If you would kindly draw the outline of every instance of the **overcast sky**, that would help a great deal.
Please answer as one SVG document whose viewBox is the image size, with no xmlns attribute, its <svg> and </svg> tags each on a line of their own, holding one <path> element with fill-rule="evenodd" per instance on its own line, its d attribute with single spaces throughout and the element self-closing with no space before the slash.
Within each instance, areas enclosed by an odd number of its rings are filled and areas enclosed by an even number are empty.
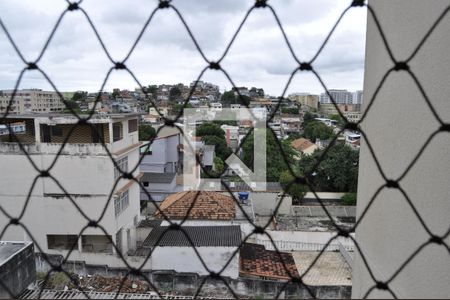
<svg viewBox="0 0 450 300">
<path fill-rule="evenodd" d="M 268 9 L 256 9 L 250 16 L 222 64 L 238 86 L 261 87 L 270 95 L 280 96 L 290 73 L 297 66 L 283 40 L 281 33 Z M 143 85 L 169 83 L 188 83 L 196 79 L 205 64 L 181 22 L 172 10 L 159 10 L 127 63 Z M 88 23 L 80 11 L 67 13 L 39 65 L 47 72 L 60 91 L 87 90 L 91 92 L 98 91 L 107 71 L 111 65 Z M 366 8 L 353 8 L 346 15 L 320 56 L 313 65 L 320 74 L 329 88 L 344 88 L 352 91 L 362 89 L 363 79 L 366 14 Z M 270 0 L 279 17 L 297 55 L 302 60 L 309 60 L 318 49 L 340 14 L 351 1 L 341 0 Z M 181 12 L 208 59 L 215 60 L 221 55 L 253 1 L 241 0 L 206 1 L 202 0 L 174 0 L 173 3 Z M 81 5 L 87 11 L 114 60 L 122 61 L 157 2 L 149 0 L 84 0 Z M 36 58 L 58 17 L 68 4 L 62 0 L 0 0 L 0 17 L 25 57 L 29 62 Z M 24 66 L 0 28 L 0 89 L 11 89 Z M 288 93 L 299 92 L 321 93 L 323 89 L 311 74 L 302 72 L 291 83 Z M 132 89 L 138 86 L 125 71 L 113 71 L 104 90 L 109 91 L 113 88 Z M 37 88 L 50 89 L 49 85 L 35 70 L 25 75 L 20 88 Z M 221 90 L 230 88 L 231 84 L 221 73 L 209 69 L 201 79 L 219 85 Z"/>
</svg>

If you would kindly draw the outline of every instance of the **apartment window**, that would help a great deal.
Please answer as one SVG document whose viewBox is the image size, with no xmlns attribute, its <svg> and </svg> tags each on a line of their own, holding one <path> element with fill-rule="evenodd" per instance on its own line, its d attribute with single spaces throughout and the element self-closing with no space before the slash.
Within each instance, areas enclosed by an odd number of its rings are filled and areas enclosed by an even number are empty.
<svg viewBox="0 0 450 300">
<path fill-rule="evenodd" d="M 82 251 L 85 252 L 104 253 L 108 253 L 112 254 L 113 252 L 113 248 L 112 244 L 110 240 L 112 236 L 98 235 L 83 235 L 82 238 Z"/>
<path fill-rule="evenodd" d="M 129 133 L 137 131 L 138 127 L 137 119 L 133 119 L 128 121 L 128 131 Z"/>
<path fill-rule="evenodd" d="M 75 250 L 79 249 L 77 247 L 78 236 L 76 235 L 47 235 L 47 237 L 48 249 L 65 250 L 75 249 Z"/>
<path fill-rule="evenodd" d="M 115 122 L 117 123 L 113 123 L 113 142 L 121 140 L 123 138 L 122 129 L 122 123 L 120 122 Z"/>
<path fill-rule="evenodd" d="M 51 135 L 54 136 L 62 137 L 63 135 L 63 131 L 61 127 L 59 126 L 52 126 L 51 129 Z"/>
<path fill-rule="evenodd" d="M 116 217 L 120 215 L 129 205 L 129 197 L 128 190 L 127 190 L 114 199 L 115 213 L 115 215 Z"/>
<path fill-rule="evenodd" d="M 123 172 L 128 172 L 128 157 L 126 156 L 116 161 L 117 165 L 117 166 L 115 169 L 115 179 L 119 178 L 121 175 L 120 169 Z"/>
</svg>

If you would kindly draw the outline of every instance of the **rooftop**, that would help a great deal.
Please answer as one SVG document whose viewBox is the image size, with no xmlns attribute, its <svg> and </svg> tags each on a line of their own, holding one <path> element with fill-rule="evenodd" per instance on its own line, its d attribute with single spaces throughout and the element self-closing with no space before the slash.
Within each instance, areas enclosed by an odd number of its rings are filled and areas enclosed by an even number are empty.
<svg viewBox="0 0 450 300">
<path fill-rule="evenodd" d="M 18 252 L 30 244 L 30 242 L 18 242 L 0 241 L 0 265 L 2 265 Z"/>
<path fill-rule="evenodd" d="M 166 216 L 172 219 L 183 219 L 188 215 L 188 219 L 219 220 L 231 220 L 235 218 L 236 214 L 236 210 L 235 203 L 232 197 L 221 194 L 222 193 L 207 191 L 191 191 L 187 192 L 182 192 L 170 195 L 161 203 L 160 208 Z M 163 218 L 159 211 L 154 214 L 158 218 Z"/>
<path fill-rule="evenodd" d="M 331 285 L 335 286 L 344 285 L 352 285 L 352 280 L 351 269 L 345 261 L 342 255 L 338 252 L 331 252 L 325 251 L 319 258 L 303 279 L 304 283 L 308 285 Z M 310 251 L 300 251 L 292 253 L 296 266 L 301 275 L 302 275 L 314 261 L 320 252 Z"/>
<path fill-rule="evenodd" d="M 76 116 L 70 113 L 30 113 L 28 114 L 8 114 L 5 118 L 12 119 L 24 119 L 45 118 L 76 118 Z M 113 114 L 95 114 L 91 117 L 94 118 L 112 118 L 116 119 L 120 118 L 137 117 L 143 114 L 139 113 L 115 113 Z M 81 114 L 80 117 L 86 117 L 89 115 L 87 114 Z"/>
<path fill-rule="evenodd" d="M 246 275 L 264 277 L 274 279 L 284 279 L 288 280 L 292 277 L 300 277 L 292 254 L 283 252 L 277 253 L 276 251 L 266 250 L 263 245 L 244 243 L 240 251 L 240 275 Z"/>
<path fill-rule="evenodd" d="M 238 247 L 241 242 L 241 233 L 240 226 L 181 226 L 184 231 L 171 229 L 167 226 L 161 226 L 152 230 L 143 243 L 143 248 L 148 248 L 157 246 L 164 247 L 191 247 L 192 245 L 184 233 L 188 235 L 195 247 Z"/>
<path fill-rule="evenodd" d="M 299 151 L 303 151 L 308 148 L 315 145 L 315 144 L 310 141 L 310 140 L 303 138 L 298 138 L 300 139 L 293 140 L 291 143 L 292 147 Z"/>
</svg>

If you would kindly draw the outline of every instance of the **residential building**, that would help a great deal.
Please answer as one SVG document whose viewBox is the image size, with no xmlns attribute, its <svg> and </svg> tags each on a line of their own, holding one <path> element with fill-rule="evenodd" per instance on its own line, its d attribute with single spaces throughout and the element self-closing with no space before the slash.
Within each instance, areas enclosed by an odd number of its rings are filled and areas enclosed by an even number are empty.
<svg viewBox="0 0 450 300">
<path fill-rule="evenodd" d="M 168 196 L 178 190 L 181 190 L 181 188 L 177 187 L 176 180 L 176 173 L 162 173 L 148 172 L 144 172 L 142 177 L 141 182 L 144 188 L 141 190 L 141 194 L 140 199 L 142 200 L 160 202 L 164 200 Z"/>
<path fill-rule="evenodd" d="M 18 90 L 14 96 L 8 114 L 17 114 L 40 113 L 62 112 L 65 108 L 65 105 L 59 95 L 53 91 L 44 91 L 40 89 L 24 89 L 22 90 Z M 0 90 L 0 113 L 5 113 L 11 100 L 14 90 Z"/>
<path fill-rule="evenodd" d="M 285 134 L 294 133 L 299 133 L 302 122 L 302 118 L 298 115 L 283 115 L 281 118 L 281 126 L 283 127 L 283 131 Z"/>
<path fill-rule="evenodd" d="M 208 191 L 189 191 L 176 193 L 166 198 L 159 206 L 160 210 L 155 213 L 155 219 L 163 219 L 162 213 L 173 222 L 179 222 L 187 216 L 189 217 L 183 224 L 187 226 L 198 226 L 202 225 L 215 226 L 223 226 L 240 225 L 242 232 L 249 234 L 254 227 L 249 223 L 249 219 L 254 220 L 253 206 L 251 196 L 245 204 L 237 202 L 227 193 Z M 161 226 L 166 226 L 170 225 L 167 221 L 163 220 Z M 235 199 L 239 198 L 236 192 Z"/>
<path fill-rule="evenodd" d="M 239 141 L 239 126 L 235 126 L 223 124 L 223 125 L 220 126 L 223 131 L 224 129 L 225 133 L 225 137 L 228 148 L 229 147 L 234 151 L 237 149 Z"/>
<path fill-rule="evenodd" d="M 35 115 L 12 115 L 3 120 L 4 123 L 25 122 L 26 132 L 15 136 L 0 136 L 0 163 L 2 170 L 0 177 L 2 184 L 0 199 L 3 208 L 14 216 L 18 216 L 26 204 L 21 222 L 26 225 L 40 249 L 35 251 L 66 256 L 70 249 L 74 249 L 70 256 L 70 260 L 83 261 L 89 264 L 96 264 L 100 261 L 105 264 L 113 266 L 123 265 L 110 241 L 112 241 L 125 256 L 127 251 L 135 248 L 135 234 L 134 227 L 140 219 L 139 194 L 139 186 L 132 180 L 120 179 L 119 167 L 124 173 L 132 171 L 133 178 L 140 178 L 139 168 L 133 169 L 139 162 L 138 114 L 95 115 L 84 124 L 79 124 L 78 119 L 71 115 L 59 114 L 39 114 Z M 4 239 L 31 241 L 30 236 L 19 226 L 10 226 L 3 236 Z M 99 224 L 106 230 L 106 234 L 98 228 L 91 227 L 83 229 L 90 220 L 96 220 L 103 214 Z M 0 218 L 0 227 L 4 228 L 10 220 L 6 218 Z M 40 178 L 34 167 L 45 172 Z M 51 177 L 47 177 L 45 171 L 49 168 Z M 111 161 L 110 154 L 118 166 Z M 21 142 L 21 148 L 17 142 Z"/>
<path fill-rule="evenodd" d="M 250 93 L 247 87 L 233 87 L 232 90 L 237 98 L 239 95 L 244 96 L 250 97 Z"/>
<path fill-rule="evenodd" d="M 362 117 L 362 113 L 357 111 L 355 112 L 344 112 L 343 114 L 348 121 L 351 122 L 356 123 L 360 121 Z"/>
<path fill-rule="evenodd" d="M 266 250 L 264 245 L 249 243 L 244 243 L 240 250 L 239 269 L 239 275 L 243 277 L 257 278 L 273 280 L 281 280 L 285 281 L 290 280 L 293 278 L 300 278 L 298 270 L 292 254 L 285 252 L 279 252 L 271 250 Z"/>
<path fill-rule="evenodd" d="M 353 100 L 353 94 L 346 90 L 336 89 L 330 89 L 327 94 L 326 92 L 320 94 L 320 103 L 323 104 L 328 104 L 332 103 L 330 96 L 333 98 L 336 104 L 352 104 Z"/>
<path fill-rule="evenodd" d="M 363 92 L 362 90 L 358 90 L 353 93 L 352 103 L 355 104 L 362 104 L 363 102 Z"/>
<path fill-rule="evenodd" d="M 294 140 L 291 142 L 291 146 L 301 155 L 299 156 L 307 155 L 311 155 L 317 148 L 318 150 L 318 146 L 313 143 L 309 140 L 304 138 L 301 138 Z"/>
<path fill-rule="evenodd" d="M 223 266 L 230 260 L 228 265 L 220 275 L 232 278 L 238 278 L 239 274 L 239 254 L 238 250 L 242 240 L 240 226 L 210 226 L 206 225 L 196 226 L 183 225 L 182 230 L 171 230 L 169 226 L 160 226 L 153 229 L 144 241 L 140 250 L 142 256 L 147 255 L 151 250 L 151 269 L 158 270 L 173 270 L 177 272 L 181 272 L 196 273 L 200 275 L 209 275 L 198 255 L 200 256 L 210 271 L 217 272 L 222 271 Z M 186 235 L 190 236 L 189 240 Z"/>
<path fill-rule="evenodd" d="M 296 93 L 289 95 L 287 98 L 298 103 L 303 107 L 307 107 L 313 109 L 318 109 L 319 97 L 318 95 L 314 95 L 307 93 Z"/>
<path fill-rule="evenodd" d="M 157 173 L 176 173 L 182 163 L 182 159 L 180 153 L 181 135 L 179 131 L 175 128 L 164 127 L 158 134 L 158 135 L 152 142 L 141 145 L 140 152 L 143 157 L 140 164 L 140 171 L 146 173 L 150 172 Z"/>
</svg>

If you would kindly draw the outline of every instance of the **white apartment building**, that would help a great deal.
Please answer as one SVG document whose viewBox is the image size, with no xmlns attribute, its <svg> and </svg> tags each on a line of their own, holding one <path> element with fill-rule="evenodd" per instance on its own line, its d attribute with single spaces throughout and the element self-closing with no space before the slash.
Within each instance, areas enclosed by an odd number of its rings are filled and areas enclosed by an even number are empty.
<svg viewBox="0 0 450 300">
<path fill-rule="evenodd" d="M 352 98 L 353 102 L 351 103 L 356 104 L 362 104 L 363 102 L 363 92 L 362 90 L 358 90 L 353 93 L 353 100 Z"/>
<path fill-rule="evenodd" d="M 350 92 L 346 90 L 336 89 L 331 89 L 330 88 L 329 93 L 333 98 L 337 105 L 338 104 L 352 104 L 352 102 L 353 94 Z M 323 104 L 327 104 L 332 103 L 330 96 L 326 93 L 321 93 L 320 96 L 320 103 Z"/>
<path fill-rule="evenodd" d="M 65 105 L 55 91 L 44 91 L 40 89 L 23 89 L 16 92 L 9 111 L 9 114 L 43 113 L 60 112 L 64 111 Z M 12 90 L 0 90 L 0 113 L 5 113 L 11 100 L 12 95 L 14 91 Z"/>
<path fill-rule="evenodd" d="M 25 122 L 26 131 L 16 135 L 16 139 L 10 136 L 0 136 L 0 184 L 0 201 L 2 208 L 14 218 L 18 218 L 26 205 L 20 222 L 26 226 L 34 239 L 36 251 L 51 254 L 67 255 L 68 251 L 73 247 L 69 260 L 83 261 L 89 264 L 104 264 L 110 266 L 121 267 L 122 263 L 111 243 L 115 243 L 124 255 L 135 248 L 136 240 L 135 226 L 140 220 L 140 194 L 139 185 L 132 180 L 120 179 L 113 191 L 114 184 L 120 174 L 107 154 L 106 147 L 123 171 L 130 172 L 139 161 L 138 114 L 94 115 L 89 121 L 98 131 L 94 131 L 89 125 L 78 125 L 75 116 L 60 114 L 9 116 L 3 123 Z M 30 241 L 31 237 L 19 226 L 9 226 L 2 238 L 6 240 Z M 47 170 L 56 159 L 56 162 L 49 172 L 59 183 L 48 177 L 35 177 L 40 174 L 33 168 L 31 161 L 41 170 Z M 107 237 L 100 228 L 84 227 L 89 223 L 82 213 L 90 220 L 98 220 L 104 214 L 99 223 L 107 232 Z M 0 219 L 0 227 L 5 229 L 10 219 L 1 214 Z M 27 157 L 16 142 L 18 138 L 29 157 Z M 133 173 L 134 178 L 140 178 L 139 167 Z M 63 140 L 68 142 L 60 152 Z M 100 143 L 104 140 L 105 146 Z M 79 206 L 80 212 L 74 203 Z"/>
</svg>

